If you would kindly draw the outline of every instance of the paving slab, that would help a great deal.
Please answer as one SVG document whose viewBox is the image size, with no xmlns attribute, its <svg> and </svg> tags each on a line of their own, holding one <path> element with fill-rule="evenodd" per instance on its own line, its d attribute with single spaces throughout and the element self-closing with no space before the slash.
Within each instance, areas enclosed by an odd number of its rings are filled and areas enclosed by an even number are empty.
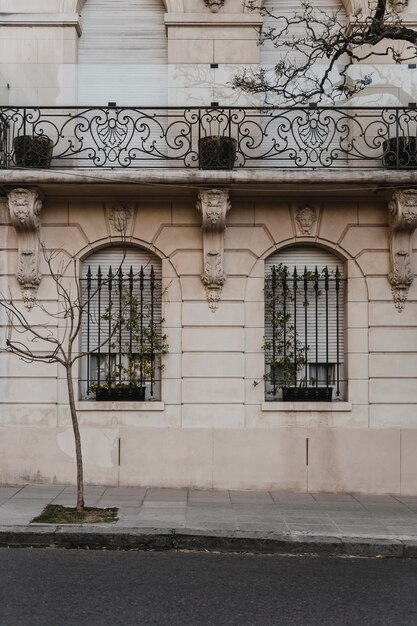
<svg viewBox="0 0 417 626">
<path fill-rule="evenodd" d="M 29 485 L 0 485 L 0 545 L 23 546 L 29 545 L 66 547 L 123 549 L 174 549 L 183 547 L 189 549 L 253 550 L 265 552 L 343 554 L 362 556 L 404 557 L 417 558 L 417 498 L 355 494 L 328 494 L 280 492 L 228 491 L 133 487 L 125 488 L 87 485 L 85 489 L 86 504 L 104 507 L 116 506 L 119 510 L 117 523 L 78 526 L 34 525 L 29 522 L 50 502 L 74 506 L 76 493 L 74 486 L 33 484 Z"/>
</svg>

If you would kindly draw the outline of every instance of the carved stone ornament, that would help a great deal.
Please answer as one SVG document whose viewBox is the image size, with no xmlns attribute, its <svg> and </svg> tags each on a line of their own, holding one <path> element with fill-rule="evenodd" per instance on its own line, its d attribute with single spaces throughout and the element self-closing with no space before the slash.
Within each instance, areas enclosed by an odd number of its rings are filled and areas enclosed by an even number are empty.
<svg viewBox="0 0 417 626">
<path fill-rule="evenodd" d="M 225 0 L 204 0 L 204 4 L 209 8 L 212 13 L 218 13 L 224 4 Z"/>
<path fill-rule="evenodd" d="M 295 214 L 295 218 L 299 231 L 301 235 L 314 235 L 313 229 L 317 221 L 317 218 L 315 209 L 308 205 L 305 204 L 298 207 Z"/>
<path fill-rule="evenodd" d="M 204 0 L 205 4 L 210 10 L 213 13 L 218 13 L 220 9 L 224 6 L 225 0 Z"/>
<path fill-rule="evenodd" d="M 409 288 L 413 281 L 414 277 L 414 273 L 411 265 L 412 237 L 417 225 L 417 189 L 410 189 L 408 190 L 398 191 L 394 192 L 388 206 L 390 217 L 390 258 L 391 270 L 389 274 L 388 279 L 391 285 L 394 303 L 399 313 L 403 310 L 408 294 Z"/>
<path fill-rule="evenodd" d="M 220 299 L 222 288 L 225 282 L 226 278 L 224 271 L 224 238 L 226 219 L 226 215 L 231 206 L 228 190 L 211 189 L 211 190 L 200 191 L 197 202 L 197 208 L 202 216 L 203 240 L 203 256 L 204 260 L 203 267 L 204 268 L 201 279 L 206 288 L 208 304 L 212 312 L 216 311 Z"/>
<path fill-rule="evenodd" d="M 18 261 L 16 277 L 22 288 L 22 296 L 27 309 L 32 308 L 36 299 L 37 290 L 42 278 L 39 268 L 39 261 L 40 243 L 39 239 L 40 217 L 42 201 L 39 191 L 33 188 L 19 188 L 8 191 L 8 202 L 11 221 L 17 232 L 18 244 Z"/>
<path fill-rule="evenodd" d="M 109 220 L 112 230 L 113 230 L 122 235 L 127 235 L 131 225 L 134 210 L 132 205 L 127 203 L 108 204 L 108 216 Z"/>
</svg>

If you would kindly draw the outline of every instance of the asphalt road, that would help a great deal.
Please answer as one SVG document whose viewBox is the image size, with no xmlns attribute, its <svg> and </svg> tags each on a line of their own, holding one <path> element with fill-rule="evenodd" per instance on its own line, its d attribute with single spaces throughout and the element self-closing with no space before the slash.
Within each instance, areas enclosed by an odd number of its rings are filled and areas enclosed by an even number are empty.
<svg viewBox="0 0 417 626">
<path fill-rule="evenodd" d="M 45 549 L 0 549 L 0 626 L 88 626 L 173 625 L 191 626 L 210 625 L 286 625 L 332 625 L 391 626 L 417 625 L 417 560 L 298 557 L 203 553 L 118 552 Z"/>
</svg>

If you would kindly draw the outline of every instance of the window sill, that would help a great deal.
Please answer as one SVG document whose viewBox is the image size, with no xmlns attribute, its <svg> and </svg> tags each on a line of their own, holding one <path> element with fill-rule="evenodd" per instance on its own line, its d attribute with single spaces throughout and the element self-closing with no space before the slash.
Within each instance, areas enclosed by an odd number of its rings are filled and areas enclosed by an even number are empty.
<svg viewBox="0 0 417 626">
<path fill-rule="evenodd" d="M 306 412 L 306 411 L 313 412 L 333 412 L 352 411 L 352 403 L 343 401 L 323 402 L 294 402 L 272 401 L 270 402 L 263 402 L 261 406 L 261 411 L 291 412 L 291 411 Z"/>
<path fill-rule="evenodd" d="M 76 409 L 82 411 L 133 411 L 138 412 L 163 411 L 165 407 L 165 403 L 161 401 L 98 401 L 93 400 L 89 401 L 80 401 L 76 402 Z"/>
</svg>

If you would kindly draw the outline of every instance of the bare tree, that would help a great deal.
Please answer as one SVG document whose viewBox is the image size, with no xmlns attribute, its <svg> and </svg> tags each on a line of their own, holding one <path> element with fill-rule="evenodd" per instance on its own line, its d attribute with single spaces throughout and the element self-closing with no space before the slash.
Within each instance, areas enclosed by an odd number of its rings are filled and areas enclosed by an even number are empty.
<svg viewBox="0 0 417 626">
<path fill-rule="evenodd" d="M 400 14 L 408 0 L 370 0 L 368 10 L 359 9 L 347 22 L 345 13 L 339 10 L 327 11 L 314 7 L 308 0 L 301 2 L 301 9 L 288 16 L 275 14 L 265 8 L 258 8 L 255 0 L 250 0 L 247 6 L 252 10 L 258 10 L 262 16 L 275 20 L 275 27 L 264 28 L 259 37 L 260 45 L 270 41 L 277 50 L 278 61 L 272 71 L 265 68 L 251 71 L 245 70 L 233 78 L 233 86 L 251 94 L 265 94 L 267 103 L 305 104 L 311 102 L 319 102 L 326 97 L 332 102 L 351 97 L 372 82 L 372 77 L 367 75 L 354 81 L 349 74 L 349 69 L 355 64 L 368 61 L 373 57 L 385 57 L 397 63 L 413 60 L 417 58 L 417 32 L 405 26 Z"/>
<path fill-rule="evenodd" d="M 80 352 L 76 343 L 80 334 L 83 314 L 88 303 L 83 296 L 77 272 L 77 265 L 74 258 L 65 268 L 63 253 L 56 251 L 49 254 L 43 249 L 44 256 L 48 269 L 48 274 L 52 279 L 56 289 L 57 301 L 57 310 L 52 310 L 35 300 L 35 307 L 43 311 L 50 320 L 49 324 L 36 325 L 31 317 L 31 312 L 23 312 L 20 304 L 11 296 L 0 295 L 0 305 L 6 313 L 7 320 L 6 333 L 6 347 L 1 350 L 15 355 L 24 361 L 30 363 L 60 364 L 65 370 L 66 382 L 75 445 L 77 478 L 77 495 L 76 510 L 82 512 L 84 505 L 84 489 L 82 453 L 78 417 L 75 401 L 73 374 L 73 367 L 78 360 L 85 356 L 85 352 Z M 75 268 L 72 278 L 67 276 L 68 266 Z"/>
<path fill-rule="evenodd" d="M 41 246 L 47 269 L 45 275 L 52 279 L 56 297 L 51 307 L 35 299 L 32 310 L 37 308 L 45 316 L 46 322 L 36 323 L 33 319 L 31 311 L 23 310 L 21 300 L 15 299 L 11 293 L 6 297 L 0 293 L 0 307 L 6 315 L 6 340 L 4 348 L 0 346 L 0 350 L 14 355 L 26 362 L 56 364 L 64 368 L 76 455 L 77 493 L 76 510 L 82 513 L 84 506 L 84 486 L 81 441 L 74 383 L 74 365 L 85 357 L 88 365 L 91 355 L 100 355 L 104 347 L 108 352 L 118 346 L 120 357 L 122 348 L 121 341 L 126 332 L 130 335 L 127 350 L 129 361 L 126 368 L 120 364 L 113 367 L 109 359 L 105 380 L 101 383 L 111 387 L 116 377 L 131 389 L 134 384 L 142 384 L 147 379 L 154 383 L 155 371 L 154 365 L 148 367 L 144 361 L 149 355 L 158 362 L 168 349 L 166 336 L 162 334 L 159 322 L 153 320 L 153 313 L 149 316 L 147 303 L 141 307 L 132 284 L 137 281 L 141 295 L 144 288 L 144 267 L 135 275 L 131 265 L 129 274 L 122 274 L 127 251 L 122 233 L 123 249 L 118 266 L 113 274 L 110 267 L 107 277 L 102 275 L 100 268 L 94 283 L 89 267 L 83 283 L 78 274 L 78 262 L 61 250 L 48 252 Z M 101 320 L 106 321 L 106 331 L 100 340 L 100 331 L 93 345 L 83 350 L 80 342 L 84 319 L 89 330 Z M 87 396 L 99 388 L 100 382 L 88 381 Z M 140 379 L 135 372 L 135 361 L 139 352 Z M 156 281 L 152 265 L 149 277 L 154 290 Z M 117 307 L 111 297 L 112 285 L 117 291 Z M 108 293 L 107 298 L 102 296 L 106 288 Z M 104 301 L 104 311 L 100 306 Z M 163 366 L 159 364 L 158 369 L 162 370 Z"/>
</svg>

